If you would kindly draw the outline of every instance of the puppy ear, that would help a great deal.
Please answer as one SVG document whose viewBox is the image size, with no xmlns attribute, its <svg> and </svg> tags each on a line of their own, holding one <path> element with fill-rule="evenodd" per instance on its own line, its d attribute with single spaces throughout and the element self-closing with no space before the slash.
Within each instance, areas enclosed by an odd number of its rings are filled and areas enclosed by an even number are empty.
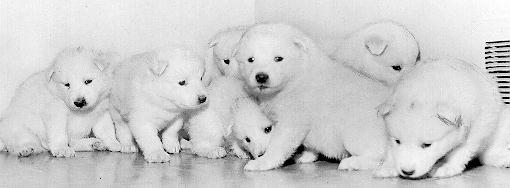
<svg viewBox="0 0 510 188">
<path fill-rule="evenodd" d="M 296 38 L 293 40 L 293 44 L 298 48 L 305 52 L 309 51 L 308 50 L 307 42 L 306 41 L 308 40 L 301 38 Z"/>
<path fill-rule="evenodd" d="M 214 38 L 209 41 L 208 46 L 209 48 L 213 48 L 215 46 L 219 43 L 216 38 Z"/>
<path fill-rule="evenodd" d="M 378 36 L 371 36 L 373 37 L 369 37 L 365 42 L 365 48 L 373 55 L 378 56 L 382 55 L 387 48 L 389 43 Z"/>
<path fill-rule="evenodd" d="M 49 83 L 51 81 L 55 72 L 53 69 L 49 69 L 51 70 L 48 70 L 48 72 L 46 76 L 46 79 Z"/>
<path fill-rule="evenodd" d="M 391 109 L 392 110 L 394 105 L 392 104 L 386 103 L 382 103 L 382 104 L 376 107 L 377 111 L 377 116 L 381 117 L 385 117 L 391 113 Z"/>
<path fill-rule="evenodd" d="M 109 67 L 113 65 L 112 64 L 116 63 L 120 58 L 119 54 L 112 52 L 106 52 L 96 51 L 98 52 L 94 52 L 95 57 L 94 59 L 94 63 L 97 68 L 101 71 L 103 71 Z"/>
<path fill-rule="evenodd" d="M 155 52 L 151 52 L 144 55 L 145 56 L 145 60 L 148 65 L 151 72 L 153 74 L 156 76 L 160 76 L 164 73 L 167 68 L 169 64 L 170 63 L 166 60 L 160 60 L 157 58 L 157 54 Z"/>
<path fill-rule="evenodd" d="M 436 107 L 437 112 L 436 117 L 442 122 L 446 125 L 451 126 L 458 128 L 462 126 L 462 118 L 460 113 L 461 112 L 456 109 L 452 107 L 445 104 L 440 104 L 436 105 Z"/>
</svg>

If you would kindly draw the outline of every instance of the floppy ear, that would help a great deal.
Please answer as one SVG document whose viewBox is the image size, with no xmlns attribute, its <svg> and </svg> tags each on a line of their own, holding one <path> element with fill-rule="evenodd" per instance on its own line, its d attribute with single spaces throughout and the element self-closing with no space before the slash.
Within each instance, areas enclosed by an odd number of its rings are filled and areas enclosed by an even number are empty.
<svg viewBox="0 0 510 188">
<path fill-rule="evenodd" d="M 377 112 L 377 116 L 381 117 L 385 117 L 385 116 L 389 115 L 394 105 L 392 104 L 386 103 L 382 103 L 382 104 L 377 107 L 376 106 Z"/>
<path fill-rule="evenodd" d="M 298 48 L 305 52 L 307 52 L 308 51 L 307 40 L 303 38 L 299 37 L 293 40 L 293 44 Z"/>
<path fill-rule="evenodd" d="M 152 73 L 156 76 L 160 76 L 164 73 L 167 68 L 169 64 L 170 63 L 166 60 L 160 60 L 157 58 L 157 54 L 154 52 L 149 52 L 151 53 L 144 54 L 144 61 L 146 61 L 147 65 L 148 65 L 151 72 Z"/>
<path fill-rule="evenodd" d="M 215 46 L 219 43 L 216 37 L 213 38 L 209 41 L 208 46 L 209 48 L 213 48 Z"/>
<path fill-rule="evenodd" d="M 384 40 L 377 36 L 371 36 L 373 37 L 369 37 L 365 42 L 365 48 L 373 55 L 378 56 L 382 55 L 387 48 L 388 46 L 388 42 Z"/>
</svg>

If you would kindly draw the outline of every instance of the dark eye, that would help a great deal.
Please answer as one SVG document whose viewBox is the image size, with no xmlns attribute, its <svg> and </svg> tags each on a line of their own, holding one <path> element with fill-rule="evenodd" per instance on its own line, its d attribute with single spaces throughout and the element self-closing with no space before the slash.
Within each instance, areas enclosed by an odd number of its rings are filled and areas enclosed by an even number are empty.
<svg viewBox="0 0 510 188">
<path fill-rule="evenodd" d="M 93 82 L 92 81 L 91 79 L 87 79 L 89 80 L 85 80 L 84 83 L 87 85 Z"/>
<path fill-rule="evenodd" d="M 253 61 L 254 63 L 255 59 L 254 57 L 250 57 L 249 59 L 248 57 L 248 62 L 252 63 Z"/>
<path fill-rule="evenodd" d="M 401 71 L 401 69 L 402 69 L 400 65 L 395 65 L 391 66 L 393 70 L 397 71 Z"/>
<path fill-rule="evenodd" d="M 229 65 L 230 61 L 229 59 L 224 59 L 223 62 L 228 65 Z"/>
<path fill-rule="evenodd" d="M 65 83 L 64 86 L 70 88 L 70 83 Z"/>
<path fill-rule="evenodd" d="M 272 126 L 268 126 L 270 127 L 266 127 L 264 130 L 265 133 L 267 134 L 271 132 L 272 128 Z"/>
<path fill-rule="evenodd" d="M 423 143 L 422 145 L 421 143 L 421 148 L 425 149 L 426 148 L 430 147 L 432 145 L 429 143 Z"/>
<path fill-rule="evenodd" d="M 401 143 L 399 139 L 396 139 L 394 140 L 396 144 L 400 144 Z"/>
<path fill-rule="evenodd" d="M 185 80 L 183 80 L 178 83 L 178 84 L 182 86 L 186 85 L 187 84 Z"/>
<path fill-rule="evenodd" d="M 274 60 L 275 62 L 279 62 L 283 61 L 284 58 L 279 56 L 276 56 L 275 58 L 274 56 Z"/>
<path fill-rule="evenodd" d="M 246 142 L 250 143 L 251 140 L 247 137 L 245 139 Z"/>
</svg>

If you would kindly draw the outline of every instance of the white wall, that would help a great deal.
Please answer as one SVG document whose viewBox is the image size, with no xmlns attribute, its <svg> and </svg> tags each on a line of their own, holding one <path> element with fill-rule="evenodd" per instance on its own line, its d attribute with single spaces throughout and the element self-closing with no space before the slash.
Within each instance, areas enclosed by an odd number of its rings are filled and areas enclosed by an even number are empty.
<svg viewBox="0 0 510 188">
<path fill-rule="evenodd" d="M 224 0 L 205 1 L 197 0 L 154 0 L 148 1 L 126 0 L 0 0 L 0 112 L 6 107 L 16 88 L 28 75 L 47 66 L 57 51 L 67 46 L 80 44 L 117 51 L 124 55 L 137 52 L 171 43 L 187 43 L 193 48 L 204 47 L 213 34 L 224 27 L 251 24 L 254 20 L 254 0 L 238 0 L 234 1 Z"/>
<path fill-rule="evenodd" d="M 483 41 L 487 39 L 510 39 L 510 12 L 506 9 L 510 8 L 510 0 L 376 0 L 323 0 L 319 1 L 299 0 L 257 0 L 255 6 L 256 22 L 279 21 L 292 23 L 314 36 L 320 38 L 335 36 L 340 37 L 355 30 L 366 23 L 382 20 L 392 20 L 405 24 L 418 40 L 422 49 L 422 57 L 426 58 L 431 57 L 437 58 L 442 57 L 454 57 L 477 63 L 482 63 Z"/>
</svg>

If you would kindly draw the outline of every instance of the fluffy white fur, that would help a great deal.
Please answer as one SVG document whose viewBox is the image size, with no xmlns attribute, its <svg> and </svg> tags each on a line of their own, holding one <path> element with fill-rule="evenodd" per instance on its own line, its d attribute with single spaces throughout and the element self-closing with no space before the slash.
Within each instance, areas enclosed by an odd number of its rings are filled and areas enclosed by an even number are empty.
<svg viewBox="0 0 510 188">
<path fill-rule="evenodd" d="M 235 52 L 235 56 L 240 65 L 241 74 L 247 85 L 249 92 L 260 99 L 265 113 L 276 122 L 267 148 L 262 156 L 247 163 L 244 169 L 251 170 L 266 170 L 276 168 L 292 155 L 297 147 L 302 144 L 306 147 L 319 152 L 328 157 L 340 159 L 348 153 L 352 156 L 344 159 L 339 164 L 339 169 L 366 169 L 375 168 L 384 156 L 385 142 L 386 138 L 382 119 L 377 117 L 376 107 L 382 103 L 388 94 L 388 89 L 380 83 L 357 73 L 341 64 L 335 64 L 322 52 L 310 38 L 295 28 L 284 24 L 260 24 L 249 28 L 240 41 Z M 267 81 L 259 84 L 256 77 L 262 73 L 267 75 Z"/>
<path fill-rule="evenodd" d="M 420 53 L 418 43 L 412 34 L 403 26 L 393 22 L 380 22 L 366 25 L 360 29 L 346 36 L 331 56 L 335 61 L 342 62 L 363 74 L 367 76 L 375 79 L 389 86 L 394 85 L 401 76 L 413 68 L 418 60 Z"/>
<path fill-rule="evenodd" d="M 54 60 L 52 65 L 47 69 L 32 75 L 19 86 L 10 104 L 3 114 L 0 121 L 0 139 L 5 143 L 7 150 L 20 156 L 26 156 L 48 150 L 56 157 L 70 157 L 75 155 L 75 151 L 85 151 L 109 149 L 113 151 L 121 150 L 119 144 L 115 137 L 113 123 L 107 111 L 110 80 L 109 67 L 111 56 L 91 50 L 80 47 L 66 49 L 59 53 Z M 87 138 L 92 131 L 96 138 Z"/>
<path fill-rule="evenodd" d="M 384 163 L 374 174 L 380 177 L 393 177 L 399 175 L 409 178 L 422 178 L 428 175 L 440 178 L 453 176 L 462 173 L 466 164 L 475 156 L 486 155 L 481 163 L 496 165 L 509 165 L 510 153 L 504 144 L 494 145 L 493 135 L 495 130 L 505 128 L 498 125 L 498 120 L 503 106 L 495 82 L 486 75 L 479 67 L 459 60 L 450 59 L 419 62 L 414 70 L 405 75 L 399 83 L 395 86 L 395 90 L 391 97 L 380 109 L 380 114 L 384 117 L 387 131 L 391 137 L 391 145 Z M 499 160 L 505 160 L 504 164 L 497 164 L 491 154 L 498 154 Z M 437 161 L 445 156 L 443 165 Z M 436 164 L 440 168 L 433 170 Z M 487 149 L 491 143 L 494 147 Z"/>
<path fill-rule="evenodd" d="M 112 108 L 111 112 L 117 129 L 117 135 L 122 147 L 122 152 L 136 152 L 133 136 L 143 153 L 145 160 L 149 162 L 167 162 L 171 159 L 168 153 L 180 153 L 180 145 L 178 139 L 178 131 L 182 128 L 184 111 L 200 108 L 206 103 L 206 90 L 201 80 L 204 73 L 204 63 L 202 58 L 183 48 L 171 47 L 135 55 L 118 66 L 113 73 L 114 81 L 111 96 Z M 157 135 L 162 130 L 161 139 Z"/>
<path fill-rule="evenodd" d="M 238 137 L 238 135 L 243 134 L 247 127 L 251 130 L 255 130 L 255 127 L 263 127 L 260 132 L 267 127 L 271 128 L 271 121 L 263 114 L 258 105 L 243 89 L 244 84 L 241 80 L 231 77 L 222 76 L 214 80 L 208 88 L 209 96 L 209 103 L 206 108 L 199 110 L 190 117 L 189 122 L 188 132 L 190 136 L 192 147 L 192 151 L 200 156 L 211 158 L 218 158 L 226 155 L 225 147 L 230 147 L 236 156 L 243 158 L 249 158 L 248 154 L 245 150 L 244 143 L 246 136 Z M 235 131 L 243 131 L 237 133 Z M 269 134 L 270 131 L 264 134 Z"/>
<path fill-rule="evenodd" d="M 229 28 L 219 32 L 210 39 L 209 46 L 212 52 L 212 54 L 209 60 L 211 62 L 207 69 L 206 73 L 206 77 L 213 79 L 219 76 L 227 76 L 231 77 L 240 78 L 239 71 L 239 67 L 238 63 L 234 57 L 232 56 L 232 52 L 244 32 L 245 32 L 246 28 L 245 26 L 239 26 L 237 27 Z"/>
</svg>

